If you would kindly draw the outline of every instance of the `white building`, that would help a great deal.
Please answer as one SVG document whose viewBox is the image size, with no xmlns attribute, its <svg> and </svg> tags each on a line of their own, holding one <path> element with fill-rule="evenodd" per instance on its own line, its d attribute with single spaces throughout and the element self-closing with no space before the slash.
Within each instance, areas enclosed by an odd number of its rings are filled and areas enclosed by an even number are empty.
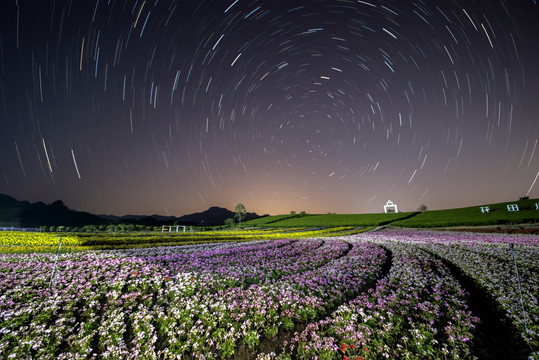
<svg viewBox="0 0 539 360">
<path fill-rule="evenodd" d="M 398 213 L 398 208 L 396 204 L 395 204 L 390 200 L 388 200 L 386 204 L 385 206 L 384 204 L 384 212 L 387 213 Z"/>
</svg>

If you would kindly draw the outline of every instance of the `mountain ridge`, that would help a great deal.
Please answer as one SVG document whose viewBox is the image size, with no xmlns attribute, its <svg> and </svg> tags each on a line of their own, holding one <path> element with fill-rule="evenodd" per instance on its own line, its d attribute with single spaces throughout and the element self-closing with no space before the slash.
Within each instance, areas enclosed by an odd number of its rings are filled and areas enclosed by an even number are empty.
<svg viewBox="0 0 539 360">
<path fill-rule="evenodd" d="M 179 217 L 158 215 L 126 215 L 122 216 L 108 215 L 97 215 L 86 212 L 69 209 L 61 200 L 57 200 L 50 204 L 45 204 L 41 202 L 32 203 L 23 200 L 19 200 L 4 194 L 0 194 L 0 226 L 8 227 L 74 226 L 117 224 L 122 223 L 149 226 L 158 226 L 175 224 L 179 225 L 206 226 L 212 226 L 223 225 L 225 220 L 234 217 L 235 213 L 225 208 L 214 206 L 205 211 L 184 215 Z M 246 213 L 245 221 L 262 217 L 255 213 Z"/>
</svg>

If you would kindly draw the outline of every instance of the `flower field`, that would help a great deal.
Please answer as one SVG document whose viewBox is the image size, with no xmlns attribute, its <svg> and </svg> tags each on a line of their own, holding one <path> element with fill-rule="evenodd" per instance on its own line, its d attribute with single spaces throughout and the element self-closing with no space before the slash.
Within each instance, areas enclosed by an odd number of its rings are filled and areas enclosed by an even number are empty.
<svg viewBox="0 0 539 360">
<path fill-rule="evenodd" d="M 16 231 L 2 231 L 0 234 L 0 252 L 7 253 L 14 253 L 45 252 L 50 252 L 55 251 L 58 247 L 60 235 L 49 233 L 28 232 Z M 67 235 L 61 234 L 63 249 L 72 249 L 77 248 L 82 244 L 78 237 L 71 235 Z"/>
<path fill-rule="evenodd" d="M 162 247 L 61 253 L 57 265 L 55 253 L 0 254 L 0 359 L 377 359 L 449 359 L 477 357 L 481 336 L 477 329 L 483 320 L 469 308 L 470 298 L 460 276 L 468 276 L 493 297 L 508 320 L 520 331 L 526 357 L 538 358 L 538 238 L 494 235 L 487 236 L 453 233 L 381 231 L 333 238 L 264 240 L 245 242 L 212 243 Z M 523 317 L 514 278 L 514 265 L 509 243 L 514 244 L 521 281 L 525 313 Z"/>
<path fill-rule="evenodd" d="M 142 232 L 98 233 L 45 233 L 14 231 L 0 231 L 0 253 L 22 253 L 45 252 L 56 252 L 61 238 L 62 242 L 61 251 L 68 252 L 95 249 L 93 250 L 141 248 L 146 247 L 183 245 L 200 243 L 215 242 L 266 240 L 273 240 L 285 238 L 309 238 L 356 234 L 369 229 L 367 228 L 344 226 L 341 227 L 317 228 L 300 227 L 280 229 L 270 228 L 211 231 L 204 231 L 198 230 L 182 232 Z"/>
<path fill-rule="evenodd" d="M 427 236 L 423 233 L 406 232 L 401 234 L 393 234 L 393 240 L 407 240 L 412 239 L 417 242 L 419 247 L 448 260 L 473 279 L 492 296 L 518 329 L 526 342 L 535 349 L 539 349 L 539 245 L 539 237 L 496 236 L 476 234 L 472 236 L 468 234 L 439 234 Z M 515 255 L 514 259 L 509 244 L 513 244 Z M 519 271 L 519 279 L 517 279 L 515 260 Z M 521 291 L 518 289 L 520 279 Z M 520 292 L 522 296 L 522 304 L 520 300 Z"/>
</svg>

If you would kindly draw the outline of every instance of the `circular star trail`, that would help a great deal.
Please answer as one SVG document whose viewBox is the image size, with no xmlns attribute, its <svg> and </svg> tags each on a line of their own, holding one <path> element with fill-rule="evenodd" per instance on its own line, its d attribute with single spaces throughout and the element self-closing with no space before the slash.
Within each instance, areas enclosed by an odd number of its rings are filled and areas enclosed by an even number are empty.
<svg viewBox="0 0 539 360">
<path fill-rule="evenodd" d="M 539 196 L 539 190 L 530 186 L 539 169 L 539 154 L 535 154 L 539 137 L 538 104 L 539 83 L 537 35 L 538 6 L 535 1 L 357 1 L 347 0 L 271 1 L 267 0 L 193 1 L 163 0 L 28 1 L 16 0 L 2 2 L 0 42 L 0 123 L 1 171 L 0 192 L 25 200 L 50 202 L 61 198 L 69 207 L 99 213 L 155 213 L 180 215 L 216 205 L 231 208 L 240 201 L 251 211 L 276 214 L 294 211 L 351 213 L 381 212 L 386 201 L 391 198 L 403 210 L 414 210 L 421 202 L 433 209 L 512 200 L 524 195 Z"/>
</svg>

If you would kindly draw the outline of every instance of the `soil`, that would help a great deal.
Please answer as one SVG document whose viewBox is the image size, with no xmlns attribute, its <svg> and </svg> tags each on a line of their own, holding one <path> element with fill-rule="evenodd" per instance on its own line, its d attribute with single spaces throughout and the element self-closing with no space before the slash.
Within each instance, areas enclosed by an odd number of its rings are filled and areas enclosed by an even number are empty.
<svg viewBox="0 0 539 360">
<path fill-rule="evenodd" d="M 497 303 L 495 299 L 476 282 L 462 271 L 459 267 L 437 255 L 433 253 L 433 255 L 439 259 L 449 268 L 452 275 L 465 289 L 469 296 L 469 308 L 475 316 L 480 317 L 480 323 L 476 325 L 475 337 L 472 344 L 472 350 L 479 360 L 526 360 L 529 349 L 523 341 L 519 334 L 519 331 L 506 316 L 504 311 Z"/>
</svg>

